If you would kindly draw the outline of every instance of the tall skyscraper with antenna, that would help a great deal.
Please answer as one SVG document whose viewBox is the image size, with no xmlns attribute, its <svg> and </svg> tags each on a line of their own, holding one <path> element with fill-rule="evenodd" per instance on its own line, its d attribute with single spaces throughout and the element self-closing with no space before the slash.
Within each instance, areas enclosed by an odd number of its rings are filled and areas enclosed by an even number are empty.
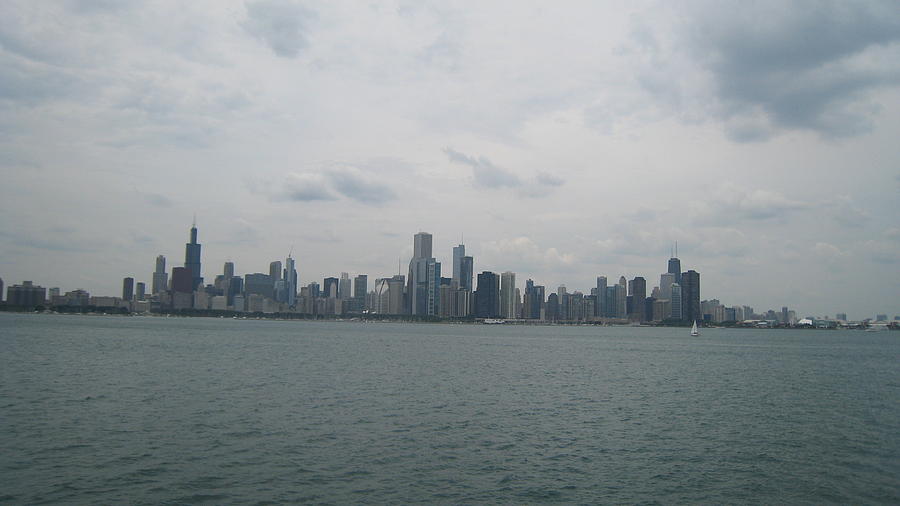
<svg viewBox="0 0 900 506">
<path fill-rule="evenodd" d="M 198 233 L 196 225 L 196 220 L 195 218 L 190 231 L 190 242 L 186 244 L 185 255 L 185 260 L 184 267 L 190 272 L 192 280 L 192 288 L 195 289 L 203 284 L 203 279 L 201 273 L 201 244 L 197 243 Z"/>
<path fill-rule="evenodd" d="M 671 251 L 672 257 L 668 261 L 668 267 L 667 272 L 675 276 L 675 282 L 680 284 L 682 281 L 682 275 L 680 259 L 677 256 L 677 242 L 675 242 L 674 248 L 672 252 Z"/>
</svg>

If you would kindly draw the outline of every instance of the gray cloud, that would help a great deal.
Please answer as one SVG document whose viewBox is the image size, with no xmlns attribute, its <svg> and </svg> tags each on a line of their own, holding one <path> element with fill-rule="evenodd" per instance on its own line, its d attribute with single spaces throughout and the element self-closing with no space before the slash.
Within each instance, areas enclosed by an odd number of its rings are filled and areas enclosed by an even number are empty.
<svg viewBox="0 0 900 506">
<path fill-rule="evenodd" d="M 171 207 L 173 203 L 172 200 L 164 195 L 152 192 L 142 191 L 135 188 L 135 191 L 142 200 L 147 204 L 159 207 Z"/>
<path fill-rule="evenodd" d="M 852 198 L 846 195 L 839 195 L 834 198 L 833 201 L 826 203 L 823 207 L 830 209 L 835 220 L 842 225 L 852 228 L 860 227 L 871 219 L 871 215 L 867 211 L 856 206 Z"/>
<path fill-rule="evenodd" d="M 335 200 L 336 198 L 329 188 L 325 179 L 320 174 L 304 173 L 289 173 L 281 190 L 278 194 L 280 198 L 298 202 L 320 201 Z"/>
<path fill-rule="evenodd" d="M 507 170 L 496 166 L 490 160 L 483 156 L 476 158 L 457 151 L 447 146 L 444 150 L 451 162 L 467 165 L 472 168 L 475 186 L 490 188 L 517 187 L 522 185 L 522 181 L 518 176 Z"/>
<path fill-rule="evenodd" d="M 9 232 L 0 230 L 0 236 L 16 247 L 57 252 L 64 252 L 71 253 L 96 251 L 96 246 L 78 237 L 78 231 L 67 227 L 54 226 L 46 229 L 36 234 L 23 230 L 16 230 Z"/>
<path fill-rule="evenodd" d="M 243 28 L 250 34 L 266 43 L 276 55 L 287 58 L 295 58 L 308 44 L 306 33 L 308 20 L 316 15 L 293 1 L 285 0 L 257 0 L 246 3 L 247 17 L 242 24 Z"/>
<path fill-rule="evenodd" d="M 335 190 L 346 197 L 364 204 L 377 205 L 397 198 L 396 193 L 386 184 L 377 181 L 363 173 L 359 170 L 351 167 L 342 167 L 330 170 L 326 176 Z"/>
<path fill-rule="evenodd" d="M 721 103 L 720 114 L 727 118 L 763 115 L 771 128 L 806 129 L 828 136 L 849 136 L 870 130 L 873 108 L 867 101 L 867 92 L 882 86 L 896 86 L 900 81 L 900 55 L 897 44 L 900 40 L 900 10 L 894 1 L 855 3 L 829 1 L 819 2 L 775 2 L 762 3 L 724 2 L 700 3 L 686 26 L 693 54 L 711 74 Z M 739 141 L 758 141 L 767 137 L 760 125 L 744 125 L 728 131 L 732 138 Z"/>
<path fill-rule="evenodd" d="M 14 57 L 0 51 L 0 65 L 4 69 L 0 74 L 0 101 L 7 100 L 15 104 L 32 106 L 45 101 L 56 99 L 70 98 L 85 91 L 86 86 L 81 77 L 73 73 L 41 65 L 23 58 Z M 4 41 L 0 40 L 1 47 Z"/>
<path fill-rule="evenodd" d="M 317 172 L 290 173 L 286 177 L 283 184 L 274 192 L 261 189 L 261 183 L 251 181 L 247 184 L 253 192 L 269 193 L 276 200 L 285 200 L 297 202 L 328 201 L 337 200 L 340 196 L 367 205 L 380 205 L 397 198 L 397 194 L 391 186 L 378 180 L 370 174 L 354 166 L 346 165 L 340 165 L 322 169 Z"/>
<path fill-rule="evenodd" d="M 698 225 L 712 226 L 729 224 L 737 220 L 785 222 L 793 213 L 810 208 L 808 203 L 788 198 L 780 193 L 763 189 L 752 190 L 732 184 L 725 184 L 711 190 L 710 194 L 715 196 L 709 199 L 695 201 L 688 204 L 694 223 Z"/>
<path fill-rule="evenodd" d="M 561 186 L 566 182 L 563 179 L 555 175 L 545 172 L 539 172 L 535 178 L 536 182 L 540 185 L 556 187 Z"/>
</svg>

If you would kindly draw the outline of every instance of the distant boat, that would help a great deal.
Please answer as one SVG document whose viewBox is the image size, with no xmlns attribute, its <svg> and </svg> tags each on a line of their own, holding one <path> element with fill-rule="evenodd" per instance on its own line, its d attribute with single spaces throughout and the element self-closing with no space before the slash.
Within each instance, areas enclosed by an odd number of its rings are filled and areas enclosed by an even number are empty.
<svg viewBox="0 0 900 506">
<path fill-rule="evenodd" d="M 495 319 L 487 318 L 482 322 L 485 324 L 502 324 L 506 323 L 504 319 Z"/>
<path fill-rule="evenodd" d="M 694 320 L 692 328 L 690 334 L 692 336 L 699 336 L 700 334 L 697 324 L 696 320 Z"/>
</svg>

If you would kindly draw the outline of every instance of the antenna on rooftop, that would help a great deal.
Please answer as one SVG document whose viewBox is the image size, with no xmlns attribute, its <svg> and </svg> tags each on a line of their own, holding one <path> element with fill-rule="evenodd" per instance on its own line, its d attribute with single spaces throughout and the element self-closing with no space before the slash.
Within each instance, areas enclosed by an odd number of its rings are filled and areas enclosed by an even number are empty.
<svg viewBox="0 0 900 506">
<path fill-rule="evenodd" d="M 196 212 L 194 212 L 193 216 L 192 227 L 195 228 L 196 228 Z"/>
<path fill-rule="evenodd" d="M 675 257 L 677 258 L 678 253 L 677 250 L 677 241 L 675 241 Z"/>
</svg>

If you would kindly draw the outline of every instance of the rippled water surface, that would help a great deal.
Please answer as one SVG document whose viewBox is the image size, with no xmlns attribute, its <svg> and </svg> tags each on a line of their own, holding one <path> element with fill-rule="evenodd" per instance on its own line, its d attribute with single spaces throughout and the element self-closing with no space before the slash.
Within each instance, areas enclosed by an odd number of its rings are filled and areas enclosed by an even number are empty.
<svg viewBox="0 0 900 506">
<path fill-rule="evenodd" d="M 900 332 L 708 330 L 694 339 L 683 329 L 253 321 L 196 318 L 114 317 L 0 314 L 0 503 L 273 503 L 307 501 L 319 503 L 699 503 L 900 503 Z"/>
</svg>

